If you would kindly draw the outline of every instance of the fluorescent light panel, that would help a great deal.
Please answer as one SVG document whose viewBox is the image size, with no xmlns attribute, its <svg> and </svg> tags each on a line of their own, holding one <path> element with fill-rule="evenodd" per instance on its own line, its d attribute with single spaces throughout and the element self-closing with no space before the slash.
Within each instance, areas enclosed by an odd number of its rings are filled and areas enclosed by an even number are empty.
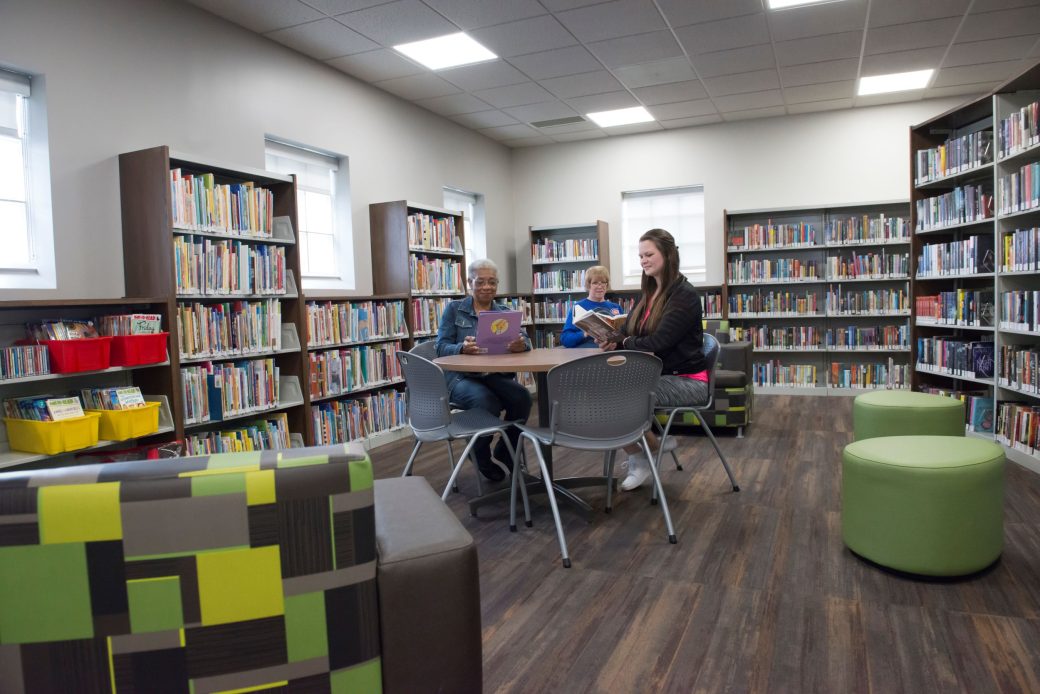
<svg viewBox="0 0 1040 694">
<path fill-rule="evenodd" d="M 818 4 L 826 2 L 836 2 L 841 0 L 769 0 L 768 3 L 769 9 L 783 9 L 806 5 Z"/>
<path fill-rule="evenodd" d="M 458 33 L 394 46 L 394 49 L 432 70 L 437 70 L 493 60 L 499 57 L 464 33 Z"/>
<path fill-rule="evenodd" d="M 860 96 L 925 88 L 933 75 L 934 69 L 925 69 L 916 71 L 861 77 L 857 94 Z"/>
<path fill-rule="evenodd" d="M 601 112 L 587 113 L 587 117 L 603 128 L 653 121 L 653 117 L 643 106 Z"/>
</svg>

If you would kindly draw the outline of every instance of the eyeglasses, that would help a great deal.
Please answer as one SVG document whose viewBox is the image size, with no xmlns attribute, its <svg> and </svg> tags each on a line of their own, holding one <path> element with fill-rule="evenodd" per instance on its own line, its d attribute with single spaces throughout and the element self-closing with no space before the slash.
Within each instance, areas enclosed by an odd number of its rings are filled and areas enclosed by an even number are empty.
<svg viewBox="0 0 1040 694">
<path fill-rule="evenodd" d="M 472 283 L 474 287 L 496 287 L 500 284 L 498 279 L 473 279 Z"/>
<path fill-rule="evenodd" d="M 591 280 L 589 284 L 591 285 L 608 286 L 609 282 L 605 280 Z"/>
</svg>

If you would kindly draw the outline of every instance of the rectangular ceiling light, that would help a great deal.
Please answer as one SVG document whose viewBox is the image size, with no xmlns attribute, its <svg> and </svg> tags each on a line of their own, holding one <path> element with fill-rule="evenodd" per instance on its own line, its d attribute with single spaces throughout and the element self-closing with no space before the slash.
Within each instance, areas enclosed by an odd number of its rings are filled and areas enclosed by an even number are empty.
<svg viewBox="0 0 1040 694">
<path fill-rule="evenodd" d="M 643 106 L 635 107 L 586 114 L 588 118 L 595 122 L 599 126 L 604 128 L 652 121 L 656 119 L 650 114 Z"/>
<path fill-rule="evenodd" d="M 933 75 L 934 69 L 927 69 L 915 71 L 860 77 L 857 95 L 860 96 L 925 88 Z"/>
<path fill-rule="evenodd" d="M 836 2 L 841 0 L 768 0 L 769 9 L 783 9 L 807 5 L 818 4 L 826 2 Z"/>
<path fill-rule="evenodd" d="M 437 70 L 493 60 L 499 57 L 463 32 L 429 39 L 397 45 L 393 48 L 432 70 Z"/>
</svg>

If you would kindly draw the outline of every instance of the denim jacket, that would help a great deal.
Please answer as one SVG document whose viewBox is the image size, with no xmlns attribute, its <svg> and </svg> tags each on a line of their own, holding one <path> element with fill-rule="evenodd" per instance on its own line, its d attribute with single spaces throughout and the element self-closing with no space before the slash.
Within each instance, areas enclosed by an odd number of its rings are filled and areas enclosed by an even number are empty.
<svg viewBox="0 0 1040 694">
<path fill-rule="evenodd" d="M 472 295 L 462 299 L 451 301 L 444 310 L 438 329 L 436 350 L 438 357 L 455 355 L 460 354 L 466 337 L 471 336 L 476 337 L 478 315 L 474 308 Z M 445 371 L 445 375 L 449 393 L 457 381 L 463 377 L 479 375 L 460 372 Z M 497 302 L 492 302 L 491 311 L 504 311 L 511 309 Z M 526 350 L 532 349 L 530 338 L 525 334 Z"/>
</svg>

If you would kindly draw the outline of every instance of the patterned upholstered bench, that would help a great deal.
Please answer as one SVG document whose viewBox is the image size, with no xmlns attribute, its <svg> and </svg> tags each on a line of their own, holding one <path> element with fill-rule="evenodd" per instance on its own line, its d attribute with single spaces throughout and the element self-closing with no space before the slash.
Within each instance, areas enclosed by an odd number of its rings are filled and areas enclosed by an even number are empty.
<svg viewBox="0 0 1040 694">
<path fill-rule="evenodd" d="M 0 681 L 4 692 L 188 692 L 251 691 L 282 685 L 281 691 L 369 692 L 414 691 L 417 683 L 446 691 L 480 691 L 481 681 L 479 594 L 475 549 L 468 534 L 423 479 L 373 482 L 371 465 L 361 448 L 331 447 L 73 467 L 0 475 Z M 404 584 L 423 583 L 423 591 L 401 591 Z M 416 595 L 432 597 L 430 610 L 416 600 Z"/>
</svg>

